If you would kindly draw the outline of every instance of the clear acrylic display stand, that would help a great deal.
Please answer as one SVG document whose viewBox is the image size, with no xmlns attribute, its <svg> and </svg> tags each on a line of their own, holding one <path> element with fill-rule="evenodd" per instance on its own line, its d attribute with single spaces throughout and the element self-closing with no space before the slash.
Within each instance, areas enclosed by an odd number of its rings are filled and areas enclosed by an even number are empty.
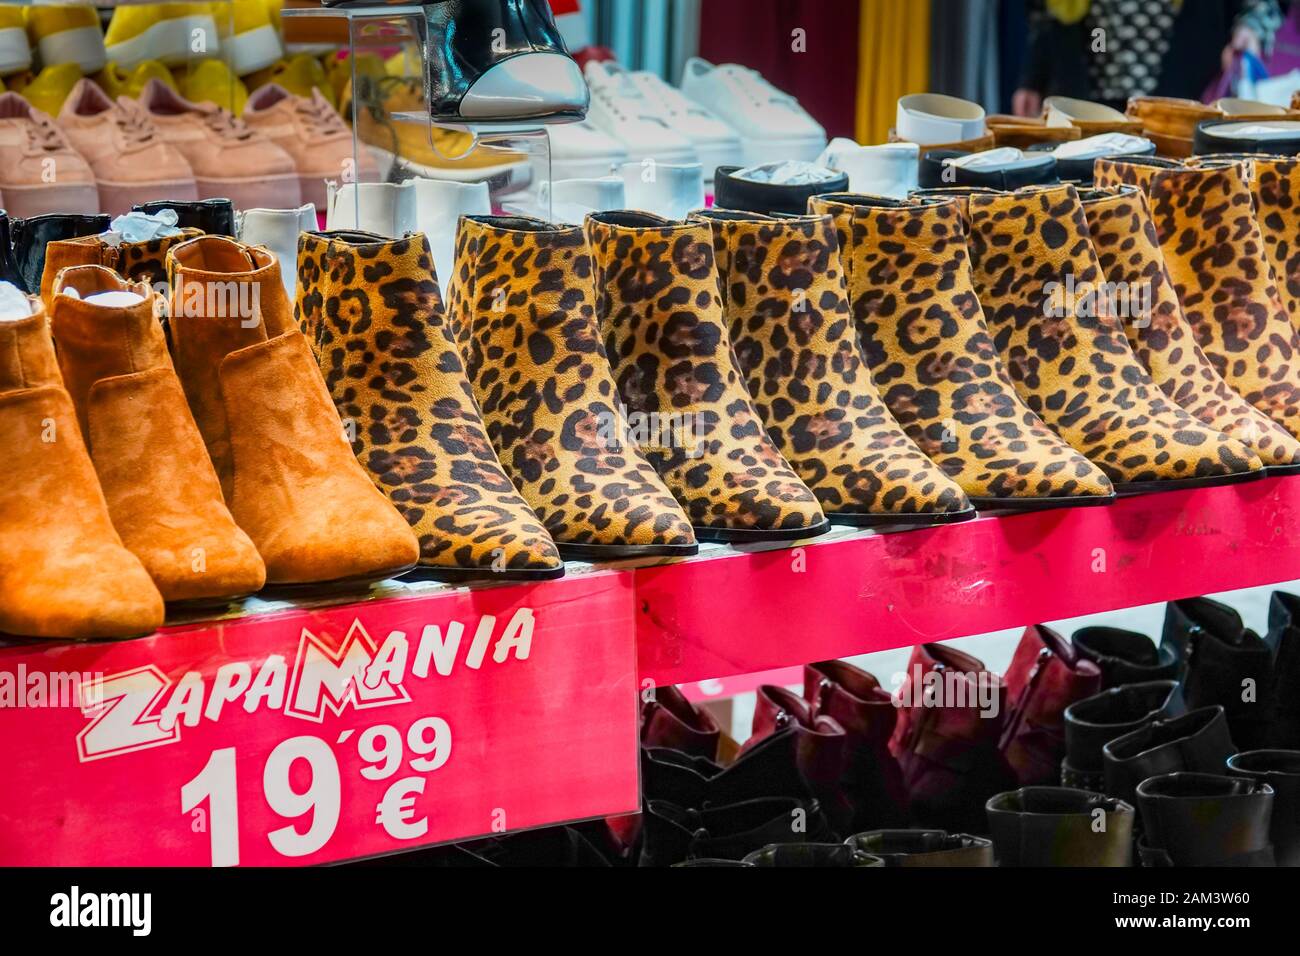
<svg viewBox="0 0 1300 956">
<path fill-rule="evenodd" d="M 354 140 L 354 182 L 374 178 L 355 172 L 366 168 L 359 160 L 365 150 L 376 160 L 378 182 L 400 183 L 417 177 L 488 183 L 494 208 L 526 209 L 549 220 L 551 208 L 538 204 L 536 185 L 551 178 L 550 142 L 543 124 L 533 120 L 516 124 L 483 124 L 445 125 L 431 121 L 425 59 L 430 29 L 424 6 L 408 6 L 283 8 L 283 18 L 330 18 L 345 21 L 351 73 L 350 115 Z M 354 204 L 359 202 L 357 191 L 352 192 Z M 346 117 L 350 108 L 340 101 Z M 353 222 L 361 219 L 357 208 Z"/>
<path fill-rule="evenodd" d="M 234 16 L 232 0 L 214 0 L 208 3 L 182 3 L 177 6 L 193 7 L 195 15 L 201 12 L 211 15 L 218 34 L 209 38 L 203 33 L 196 33 L 190 37 L 189 55 L 184 62 L 166 64 L 174 72 L 179 69 L 187 72 L 196 68 L 201 61 L 212 59 L 222 60 L 227 67 L 231 81 L 223 102 L 215 104 L 233 112 L 236 100 L 233 61 L 230 50 L 221 46 L 220 37 L 233 35 Z M 86 7 L 111 13 L 117 7 L 157 5 L 157 0 L 0 0 L 0 4 L 29 7 Z M 40 69 L 39 59 L 33 46 L 32 74 Z"/>
</svg>

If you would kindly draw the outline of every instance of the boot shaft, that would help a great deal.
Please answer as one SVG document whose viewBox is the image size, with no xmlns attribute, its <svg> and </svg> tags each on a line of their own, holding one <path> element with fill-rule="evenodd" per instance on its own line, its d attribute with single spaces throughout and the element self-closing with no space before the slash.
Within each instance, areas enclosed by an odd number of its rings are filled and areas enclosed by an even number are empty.
<svg viewBox="0 0 1300 956">
<path fill-rule="evenodd" d="M 996 795 L 988 801 L 987 812 L 998 866 L 1052 866 L 1125 867 L 1131 865 L 1135 812 L 1131 804 L 1092 792 L 1054 787 L 1026 787 L 1019 790 Z"/>
<path fill-rule="evenodd" d="M 164 333 L 158 317 L 159 301 L 147 283 L 128 283 L 106 266 L 85 265 L 65 268 L 57 274 L 51 288 L 51 327 L 58 344 L 58 359 L 64 382 L 76 407 L 84 435 L 88 437 L 87 404 L 91 387 L 100 380 L 172 366 Z M 136 295 L 140 301 L 127 305 L 107 305 L 86 301 L 87 297 L 104 292 L 116 292 Z"/>
<path fill-rule="evenodd" d="M 38 299 L 28 296 L 32 312 L 30 316 L 15 320 L 0 321 L 0 394 L 49 386 L 62 388 L 62 381 L 44 307 Z"/>
<path fill-rule="evenodd" d="M 1274 792 L 1270 785 L 1250 778 L 1225 776 L 1220 773 L 1177 772 L 1150 777 L 1139 785 L 1136 792 L 1144 831 L 1139 851 L 1145 866 L 1273 866 L 1275 859 L 1270 834 Z"/>
</svg>

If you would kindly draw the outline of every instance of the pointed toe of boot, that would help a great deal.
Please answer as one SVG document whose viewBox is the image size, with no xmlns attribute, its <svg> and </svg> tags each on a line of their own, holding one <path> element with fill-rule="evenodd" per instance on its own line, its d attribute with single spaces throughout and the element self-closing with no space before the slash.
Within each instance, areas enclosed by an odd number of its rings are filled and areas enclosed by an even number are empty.
<svg viewBox="0 0 1300 956">
<path fill-rule="evenodd" d="M 6 589 L 4 607 L 0 612 L 0 631 L 22 636 L 58 639 L 122 639 L 142 636 L 157 630 L 164 622 L 165 610 L 162 596 L 137 558 L 124 548 L 105 543 L 59 561 L 52 555 L 14 587 Z"/>
<path fill-rule="evenodd" d="M 266 564 L 268 584 L 282 586 L 300 585 L 307 586 L 382 580 L 412 568 L 419 560 L 419 544 L 408 525 L 379 492 L 373 496 L 356 494 L 322 494 L 316 497 L 320 507 L 311 520 L 286 524 L 275 537 L 261 542 L 259 549 Z"/>
<path fill-rule="evenodd" d="M 732 501 L 715 505 L 704 518 L 695 520 L 693 526 L 697 540 L 738 543 L 768 541 L 795 540 L 822 534 L 829 530 L 830 524 L 814 496 L 801 485 L 800 490 L 768 488 L 758 494 L 747 493 Z"/>
<path fill-rule="evenodd" d="M 225 535 L 216 530 L 187 536 L 184 547 L 134 548 L 168 604 L 205 603 L 232 600 L 259 592 L 266 583 L 266 565 L 249 538 L 232 524 Z"/>
</svg>

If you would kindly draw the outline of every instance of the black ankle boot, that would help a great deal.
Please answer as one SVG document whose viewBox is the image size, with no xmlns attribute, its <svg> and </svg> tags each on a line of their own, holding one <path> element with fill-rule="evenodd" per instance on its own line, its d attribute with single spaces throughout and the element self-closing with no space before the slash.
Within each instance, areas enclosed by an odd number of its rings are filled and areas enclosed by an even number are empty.
<svg viewBox="0 0 1300 956">
<path fill-rule="evenodd" d="M 1273 654 L 1273 698 L 1274 704 L 1269 745 L 1274 748 L 1300 751 L 1300 597 L 1282 592 L 1274 592 L 1270 601 L 1268 634 L 1265 639 Z"/>
<path fill-rule="evenodd" d="M 986 806 L 997 865 L 1004 867 L 1046 866 L 1057 867 L 1125 867 L 1131 865 L 1134 808 L 1128 803 L 1093 792 L 1058 787 L 1028 787 L 994 796 Z"/>
<path fill-rule="evenodd" d="M 1145 727 L 1157 720 L 1165 720 L 1184 714 L 1185 706 L 1179 685 L 1173 679 L 1117 686 L 1070 706 L 1064 714 L 1066 756 L 1061 766 L 1061 782 L 1064 786 L 1097 791 L 1105 791 L 1105 765 L 1102 748 L 1110 741 Z"/>
<path fill-rule="evenodd" d="M 13 261 L 22 286 L 29 293 L 39 295 L 45 262 L 46 245 L 51 242 L 101 234 L 110 228 L 110 217 L 106 215 L 47 214 L 11 221 Z"/>
<path fill-rule="evenodd" d="M 884 867 L 885 863 L 881 858 L 866 853 L 844 843 L 798 843 L 792 844 L 774 844 L 748 854 L 743 861 L 757 867 L 800 868 L 839 868 Z"/>
<path fill-rule="evenodd" d="M 195 201 L 153 201 L 133 206 L 133 210 L 155 216 L 163 210 L 173 210 L 178 216 L 177 228 L 199 228 L 204 234 L 235 237 L 235 220 L 233 202 L 228 199 L 215 198 Z"/>
<path fill-rule="evenodd" d="M 646 803 L 639 865 L 647 867 L 667 866 L 694 858 L 742 860 L 746 855 L 771 844 L 788 843 L 826 842 L 829 833 L 817 802 L 785 798 L 762 798 L 729 805 L 712 805 L 704 809 L 689 809 L 667 801 L 651 800 Z"/>
<path fill-rule="evenodd" d="M 1110 741 L 1103 748 L 1106 793 L 1131 803 L 1135 800 L 1138 785 L 1149 777 L 1182 771 L 1213 774 L 1224 772 L 1228 757 L 1237 752 L 1230 737 L 1223 708 L 1215 706 L 1198 709 L 1169 720 L 1156 720 L 1139 729 Z"/>
<path fill-rule="evenodd" d="M 1150 777 L 1136 788 L 1143 825 L 1143 835 L 1138 848 L 1144 867 L 1217 867 L 1274 866 L 1274 855 L 1268 832 L 1274 795 L 1271 786 L 1254 780 L 1206 773 L 1173 773 Z"/>
<path fill-rule="evenodd" d="M 1071 640 L 1081 656 L 1094 662 L 1101 669 L 1103 689 L 1129 684 L 1153 681 L 1177 680 L 1181 677 L 1183 665 L 1179 650 L 1172 645 L 1157 645 L 1145 634 L 1112 627 L 1085 627 L 1074 632 Z"/>
<path fill-rule="evenodd" d="M 643 747 L 641 751 L 642 788 L 645 800 L 663 800 L 689 808 L 737 803 L 761 797 L 789 797 L 807 800 L 813 796 L 798 769 L 798 740 L 792 727 L 767 738 L 741 755 L 730 765 L 725 768 L 710 760 L 663 748 Z"/>
<path fill-rule="evenodd" d="M 1188 707 L 1195 708 L 1217 705 L 1223 707 L 1232 739 L 1241 750 L 1262 749 L 1270 744 L 1274 693 L 1273 660 L 1269 646 L 1256 634 L 1245 627 L 1236 611 L 1224 604 L 1204 597 L 1169 603 L 1166 613 L 1163 641 L 1185 648 L 1184 655 L 1187 661 L 1184 689 Z"/>
<path fill-rule="evenodd" d="M 25 284 L 13 259 L 12 241 L 9 217 L 5 211 L 0 210 L 0 281 L 8 282 L 25 291 Z"/>
<path fill-rule="evenodd" d="M 1277 865 L 1291 867 L 1300 865 L 1300 751 L 1288 750 L 1265 750 L 1235 754 L 1226 762 L 1229 775 L 1249 778 L 1273 787 L 1274 797 L 1270 834 Z"/>
<path fill-rule="evenodd" d="M 883 859 L 887 867 L 993 867 L 994 863 L 992 841 L 986 838 L 939 830 L 904 829 L 867 831 L 848 838 L 846 843 L 861 851 Z"/>
</svg>

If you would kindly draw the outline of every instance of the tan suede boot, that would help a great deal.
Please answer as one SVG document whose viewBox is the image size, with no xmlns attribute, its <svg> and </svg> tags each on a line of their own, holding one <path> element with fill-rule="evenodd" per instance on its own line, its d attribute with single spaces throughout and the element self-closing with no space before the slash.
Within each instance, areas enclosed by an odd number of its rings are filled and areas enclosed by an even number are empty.
<svg viewBox="0 0 1300 956">
<path fill-rule="evenodd" d="M 249 247 L 224 237 L 204 236 L 171 248 L 167 263 L 172 286 L 170 316 L 176 366 L 194 417 L 210 454 L 235 521 L 249 535 L 266 563 L 268 582 L 275 586 L 377 580 L 408 570 L 420 557 L 415 534 L 357 463 L 307 342 L 294 324 L 276 259 L 262 247 Z"/>
<path fill-rule="evenodd" d="M 0 487 L 0 633 L 32 637 L 78 639 L 134 637 L 154 631 L 164 622 L 164 601 L 139 560 L 121 542 L 78 427 L 75 410 L 61 379 L 45 313 L 38 300 L 31 299 L 34 315 L 16 320 L 0 320 L 0 456 L 6 472 Z"/>
<path fill-rule="evenodd" d="M 163 292 L 167 278 L 166 255 L 171 247 L 203 234 L 197 229 L 186 228 L 177 235 L 138 242 L 112 242 L 101 236 L 91 236 L 48 243 L 41 283 L 41 298 L 48 312 L 52 307 L 51 295 L 54 278 L 61 269 L 77 265 L 103 265 L 129 280 L 146 282 L 156 291 Z"/>
<path fill-rule="evenodd" d="M 104 493 L 113 522 L 125 545 L 140 559 L 167 602 L 212 603 L 256 592 L 265 584 L 266 567 L 246 534 L 236 526 L 224 502 L 220 486 L 170 360 L 162 327 L 157 317 L 155 293 L 144 283 L 131 284 L 103 266 L 78 266 L 62 270 L 54 279 L 51 325 L 58 347 L 59 364 Z M 105 292 L 134 294 L 139 302 L 116 306 L 85 301 L 88 296 Z"/>
</svg>

